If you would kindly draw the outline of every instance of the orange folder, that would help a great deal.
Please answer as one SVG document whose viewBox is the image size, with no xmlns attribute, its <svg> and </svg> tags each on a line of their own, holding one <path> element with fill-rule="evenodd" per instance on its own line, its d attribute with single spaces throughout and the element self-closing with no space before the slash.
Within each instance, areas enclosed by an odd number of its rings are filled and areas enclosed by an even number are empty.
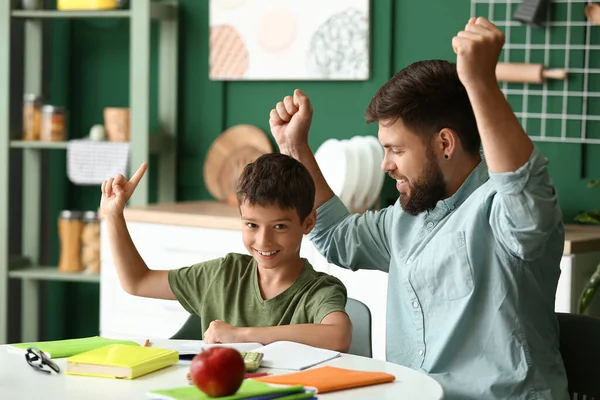
<svg viewBox="0 0 600 400">
<path fill-rule="evenodd" d="M 378 384 L 392 382 L 395 380 L 395 376 L 384 372 L 371 372 L 345 369 L 328 366 L 298 372 L 280 375 L 272 375 L 254 379 L 266 383 L 288 385 L 301 385 L 317 389 L 318 393 L 324 393 Z"/>
</svg>

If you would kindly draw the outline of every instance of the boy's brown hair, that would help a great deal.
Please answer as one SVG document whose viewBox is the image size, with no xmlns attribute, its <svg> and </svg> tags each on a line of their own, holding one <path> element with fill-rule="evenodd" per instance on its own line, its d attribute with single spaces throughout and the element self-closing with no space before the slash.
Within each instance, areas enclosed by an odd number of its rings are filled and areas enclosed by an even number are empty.
<svg viewBox="0 0 600 400">
<path fill-rule="evenodd" d="M 304 165 L 292 157 L 279 153 L 269 153 L 263 155 L 245 167 L 239 178 L 236 193 L 238 205 L 245 202 L 250 205 L 269 206 L 277 206 L 282 209 L 296 209 L 302 223 L 313 209 L 315 198 L 315 184 L 309 172 Z"/>
</svg>

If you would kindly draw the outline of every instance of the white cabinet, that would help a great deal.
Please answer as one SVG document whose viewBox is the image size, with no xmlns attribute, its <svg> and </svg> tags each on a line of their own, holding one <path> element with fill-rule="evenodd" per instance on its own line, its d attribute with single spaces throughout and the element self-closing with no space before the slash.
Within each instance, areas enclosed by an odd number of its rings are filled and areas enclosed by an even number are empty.
<svg viewBox="0 0 600 400">
<path fill-rule="evenodd" d="M 178 302 L 137 297 L 130 295 L 122 289 L 113 263 L 107 238 L 104 221 L 101 226 L 101 270 L 100 335 L 108 337 L 139 338 L 150 337 L 158 339 L 171 337 L 184 323 L 189 315 Z M 241 231 L 234 230 L 181 226 L 141 222 L 128 222 L 127 224 L 133 241 L 142 257 L 151 269 L 171 269 L 185 266 L 222 256 L 229 252 L 248 253 L 242 244 Z M 301 256 L 310 261 L 315 270 L 331 274 L 339 278 L 347 287 L 349 296 L 364 302 L 370 308 L 372 315 L 372 334 L 374 358 L 385 359 L 385 317 L 387 285 L 387 274 L 371 271 L 352 272 L 329 264 L 314 248 L 306 237 L 302 243 Z"/>
<path fill-rule="evenodd" d="M 588 252 L 564 255 L 561 260 L 561 274 L 557 289 L 555 305 L 556 312 L 577 313 L 579 297 L 586 284 L 600 262 L 600 252 L 595 251 L 593 252 Z M 600 294 L 591 303 L 586 313 L 593 316 L 600 317 Z"/>
<path fill-rule="evenodd" d="M 177 301 L 173 301 L 143 298 L 130 295 L 122 289 L 111 257 L 104 222 L 101 227 L 101 256 L 100 331 L 101 335 L 112 337 L 142 337 L 167 338 L 174 334 L 185 321 L 189 315 Z M 231 252 L 245 252 L 241 239 L 241 232 L 134 222 L 128 222 L 128 227 L 133 241 L 142 257 L 151 269 L 171 269 L 186 266 L 222 256 L 226 253 L 226 249 Z"/>
</svg>

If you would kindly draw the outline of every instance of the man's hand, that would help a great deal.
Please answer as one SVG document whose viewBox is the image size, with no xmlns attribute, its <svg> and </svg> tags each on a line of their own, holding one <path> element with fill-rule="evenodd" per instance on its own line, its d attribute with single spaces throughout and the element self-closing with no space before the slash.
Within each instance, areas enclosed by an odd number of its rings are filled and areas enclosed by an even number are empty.
<svg viewBox="0 0 600 400">
<path fill-rule="evenodd" d="M 463 84 L 467 89 L 482 85 L 497 85 L 495 70 L 502 47 L 504 43 L 504 34 L 492 23 L 485 18 L 481 17 L 477 18 L 470 18 L 463 31 L 460 31 L 452 40 L 452 46 L 454 51 L 457 55 L 457 70 L 459 78 Z"/>
<path fill-rule="evenodd" d="M 220 320 L 215 320 L 210 323 L 208 328 L 204 334 L 204 343 L 207 344 L 230 343 L 240 343 L 244 342 L 242 335 L 243 329 L 226 323 Z"/>
<path fill-rule="evenodd" d="M 304 146 L 308 146 L 308 134 L 312 118 L 313 111 L 308 97 L 298 89 L 296 89 L 293 96 L 286 96 L 283 101 L 277 103 L 276 108 L 271 110 L 269 122 L 272 133 L 282 153 L 290 155 L 292 149 Z"/>
<path fill-rule="evenodd" d="M 147 162 L 142 164 L 128 182 L 123 175 L 120 174 L 115 177 L 104 181 L 101 186 L 101 193 L 100 211 L 103 217 L 107 218 L 122 215 L 124 208 L 143 176 L 148 166 Z"/>
</svg>

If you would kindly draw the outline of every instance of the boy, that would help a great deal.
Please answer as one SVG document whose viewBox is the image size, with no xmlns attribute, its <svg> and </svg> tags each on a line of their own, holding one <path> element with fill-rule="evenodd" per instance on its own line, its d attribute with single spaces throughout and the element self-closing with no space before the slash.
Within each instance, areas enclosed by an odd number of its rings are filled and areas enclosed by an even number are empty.
<svg viewBox="0 0 600 400">
<path fill-rule="evenodd" d="M 345 312 L 346 289 L 338 279 L 314 270 L 310 264 L 299 256 L 300 247 L 303 236 L 311 231 L 316 221 L 314 181 L 304 166 L 293 158 L 279 153 L 269 153 L 247 165 L 239 179 L 236 195 L 243 224 L 242 231 L 244 245 L 251 255 L 229 254 L 221 258 L 170 271 L 149 269 L 137 251 L 128 232 L 123 213 L 123 208 L 147 169 L 147 163 L 143 164 L 128 182 L 121 174 L 103 183 L 100 209 L 106 222 L 111 251 L 122 287 L 131 295 L 154 298 L 178 300 L 187 311 L 200 316 L 206 343 L 225 343 L 258 342 L 264 344 L 285 340 L 347 353 L 351 340 L 351 323 Z"/>
</svg>

